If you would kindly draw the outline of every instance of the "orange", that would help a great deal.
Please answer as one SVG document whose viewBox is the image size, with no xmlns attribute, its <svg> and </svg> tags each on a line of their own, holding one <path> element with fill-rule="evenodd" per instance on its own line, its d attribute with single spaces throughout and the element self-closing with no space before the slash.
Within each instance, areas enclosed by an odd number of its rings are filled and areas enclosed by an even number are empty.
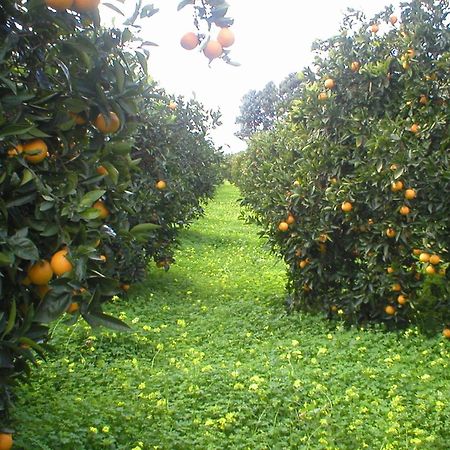
<svg viewBox="0 0 450 450">
<path fill-rule="evenodd" d="M 399 213 L 402 215 L 406 215 L 410 214 L 411 211 L 409 207 L 405 205 L 404 205 L 399 209 Z"/>
<path fill-rule="evenodd" d="M 370 28 L 370 31 L 375 34 L 376 33 L 379 31 L 379 26 L 377 24 L 373 24 Z"/>
<path fill-rule="evenodd" d="M 18 154 L 23 152 L 23 146 L 20 144 L 19 144 L 14 147 L 10 148 L 7 153 L 8 157 L 12 158 L 13 157 L 17 156 Z"/>
<path fill-rule="evenodd" d="M 84 115 L 77 113 L 69 112 L 69 116 L 74 120 L 77 125 L 83 125 L 87 123 L 87 121 Z M 53 1 L 55 0 L 50 0 Z"/>
<path fill-rule="evenodd" d="M 97 8 L 100 2 L 100 0 L 74 0 L 74 9 L 82 12 L 89 11 L 93 10 Z"/>
<path fill-rule="evenodd" d="M 430 255 L 429 254 L 424 252 L 419 255 L 419 260 L 422 262 L 429 262 L 430 258 Z"/>
<path fill-rule="evenodd" d="M 92 207 L 96 209 L 100 212 L 99 217 L 99 218 L 104 219 L 108 217 L 110 213 L 108 209 L 103 202 L 99 200 L 100 201 L 95 202 Z"/>
<path fill-rule="evenodd" d="M 444 328 L 443 332 L 442 333 L 445 338 L 450 339 L 450 328 Z"/>
<path fill-rule="evenodd" d="M 108 172 L 106 168 L 102 165 L 96 168 L 96 172 L 100 175 L 104 175 L 104 176 L 108 175 Z"/>
<path fill-rule="evenodd" d="M 406 190 L 404 195 L 407 200 L 412 200 L 416 198 L 417 194 L 415 190 L 411 188 L 410 188 Z"/>
<path fill-rule="evenodd" d="M 66 311 L 67 313 L 71 314 L 79 310 L 79 303 L 77 302 L 72 302 L 69 306 Z"/>
<path fill-rule="evenodd" d="M 435 268 L 431 265 L 428 265 L 425 270 L 425 272 L 429 275 L 434 275 L 436 272 Z"/>
<path fill-rule="evenodd" d="M 177 104 L 173 101 L 171 101 L 170 103 L 169 101 L 168 108 L 172 110 L 176 110 L 177 106 Z"/>
<path fill-rule="evenodd" d="M 399 295 L 397 299 L 397 302 L 401 305 L 405 305 L 407 302 L 407 297 L 403 295 Z"/>
<path fill-rule="evenodd" d="M 397 170 L 398 169 L 398 165 L 397 164 L 393 164 L 390 166 L 390 170 L 393 171 Z"/>
<path fill-rule="evenodd" d="M 394 268 L 392 267 L 388 267 L 387 269 L 387 273 L 391 274 L 395 272 Z"/>
<path fill-rule="evenodd" d="M 102 262 L 106 262 L 107 258 L 106 255 L 100 255 L 100 258 Z"/>
<path fill-rule="evenodd" d="M 391 17 L 390 15 L 389 22 L 393 25 L 395 25 L 396 24 L 398 20 L 397 16 L 393 15 Z"/>
<path fill-rule="evenodd" d="M 419 103 L 423 105 L 424 105 L 428 104 L 428 100 L 429 101 L 427 96 L 425 95 L 421 95 L 419 99 Z"/>
<path fill-rule="evenodd" d="M 400 292 L 401 290 L 401 285 L 398 283 L 396 283 L 391 286 L 391 290 L 395 292 Z"/>
<path fill-rule="evenodd" d="M 56 10 L 60 11 L 64 11 L 67 9 L 71 8 L 72 4 L 73 4 L 73 0 L 45 0 L 46 5 Z"/>
<path fill-rule="evenodd" d="M 413 249 L 413 254 L 416 256 L 418 256 L 422 253 L 421 250 L 416 248 L 417 249 Z"/>
<path fill-rule="evenodd" d="M 343 212 L 347 213 L 351 211 L 352 211 L 353 207 L 352 203 L 346 201 L 342 203 L 341 208 Z"/>
<path fill-rule="evenodd" d="M 386 236 L 390 238 L 394 238 L 396 235 L 396 231 L 392 228 L 388 228 L 386 231 Z"/>
<path fill-rule="evenodd" d="M 36 285 L 47 285 L 50 280 L 52 279 L 53 273 L 50 263 L 46 260 L 40 260 L 32 265 L 28 270 L 27 275 L 31 282 Z"/>
<path fill-rule="evenodd" d="M 303 260 L 299 262 L 299 266 L 302 270 L 304 268 L 308 265 L 308 261 L 307 260 Z"/>
<path fill-rule="evenodd" d="M 441 262 L 441 258 L 437 255 L 433 255 L 429 258 L 429 262 L 434 265 L 436 265 L 440 263 Z"/>
<path fill-rule="evenodd" d="M 406 55 L 410 58 L 414 58 L 414 57 L 416 54 L 415 50 L 413 48 L 409 48 L 411 49 L 408 49 Z"/>
<path fill-rule="evenodd" d="M 37 288 L 38 293 L 41 299 L 43 299 L 45 296 L 51 289 L 49 285 L 45 284 L 46 285 L 39 285 Z"/>
<path fill-rule="evenodd" d="M 29 162 L 33 164 L 37 164 L 43 161 L 47 157 L 48 153 L 48 148 L 45 142 L 41 139 L 35 139 L 25 143 L 23 146 L 23 151 L 25 159 Z"/>
<path fill-rule="evenodd" d="M 167 188 L 167 183 L 163 180 L 159 180 L 155 185 L 155 187 L 159 190 L 163 190 Z"/>
<path fill-rule="evenodd" d="M 389 305 L 385 307 L 385 310 L 386 314 L 390 315 L 394 315 L 396 310 L 394 309 L 396 308 L 390 305 Z"/>
<path fill-rule="evenodd" d="M 419 125 L 415 123 L 416 124 L 414 124 L 410 127 L 410 131 L 415 134 L 419 133 L 420 127 Z"/>
<path fill-rule="evenodd" d="M 227 28 L 221 28 L 220 32 L 218 33 L 217 40 L 221 46 L 225 48 L 233 45 L 235 41 L 235 37 L 233 32 L 229 28 L 225 27 Z"/>
<path fill-rule="evenodd" d="M 328 99 L 328 97 L 327 93 L 323 92 L 321 92 L 318 96 L 318 100 L 320 101 L 324 101 Z"/>
<path fill-rule="evenodd" d="M 360 63 L 357 61 L 353 61 L 355 62 L 352 62 L 350 67 L 353 72 L 358 72 L 360 68 Z"/>
<path fill-rule="evenodd" d="M 123 289 L 126 293 L 130 288 L 130 284 L 123 284 L 121 285 L 122 291 Z"/>
<path fill-rule="evenodd" d="M 396 192 L 401 191 L 404 187 L 404 185 L 402 181 L 396 181 L 391 184 L 391 190 L 392 192 Z"/>
<path fill-rule="evenodd" d="M 286 220 L 286 224 L 287 222 L 290 226 L 291 225 L 295 223 L 295 217 L 293 215 L 289 214 Z"/>
<path fill-rule="evenodd" d="M 278 227 L 279 231 L 285 232 L 286 231 L 290 228 L 289 227 L 288 223 L 287 223 L 283 221 L 279 223 Z"/>
<path fill-rule="evenodd" d="M 64 248 L 53 255 L 50 262 L 53 272 L 58 276 L 60 276 L 71 271 L 72 271 L 73 267 L 72 263 L 65 257 L 68 253 L 68 249 Z"/>
<path fill-rule="evenodd" d="M 223 48 L 221 44 L 217 41 L 213 40 L 210 40 L 206 46 L 203 51 L 206 57 L 210 60 L 212 60 L 221 56 L 223 52 Z"/>
<path fill-rule="evenodd" d="M 118 131 L 120 127 L 120 120 L 116 113 L 112 111 L 108 113 L 108 118 L 101 113 L 98 114 L 94 122 L 94 126 L 103 134 L 112 134 Z"/>
<path fill-rule="evenodd" d="M 186 32 L 182 37 L 180 41 L 181 46 L 185 49 L 187 50 L 191 50 L 197 47 L 199 43 L 199 40 L 197 35 L 193 32 Z"/>
<path fill-rule="evenodd" d="M 328 238 L 328 235 L 326 234 L 321 234 L 318 239 L 319 241 L 319 242 L 323 243 L 327 242 Z"/>
<path fill-rule="evenodd" d="M 13 441 L 12 434 L 3 432 L 4 433 L 0 433 L 0 450 L 9 450 L 11 449 L 13 445 Z"/>
<path fill-rule="evenodd" d="M 326 89 L 333 89 L 335 87 L 335 83 L 333 79 L 330 78 L 325 80 L 324 85 Z"/>
</svg>

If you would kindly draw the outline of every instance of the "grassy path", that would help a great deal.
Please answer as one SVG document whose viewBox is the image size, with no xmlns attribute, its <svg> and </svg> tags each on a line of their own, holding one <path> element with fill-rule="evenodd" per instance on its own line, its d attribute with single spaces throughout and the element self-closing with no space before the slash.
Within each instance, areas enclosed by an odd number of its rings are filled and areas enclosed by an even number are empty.
<svg viewBox="0 0 450 450">
<path fill-rule="evenodd" d="M 131 334 L 117 334 L 104 330 L 95 334 L 82 323 L 69 330 L 58 325 L 54 341 L 57 351 L 33 376 L 33 383 L 20 389 L 15 418 L 17 422 L 16 443 L 25 450 L 124 449 L 130 450 L 173 449 L 395 449 L 447 449 L 450 441 L 450 361 L 449 344 L 440 339 L 427 340 L 411 330 L 399 335 L 376 331 L 346 330 L 316 318 L 297 314 L 288 317 L 283 310 L 284 266 L 264 251 L 255 228 L 238 221 L 237 190 L 227 185 L 220 188 L 216 200 L 208 206 L 206 217 L 184 233 L 176 264 L 168 273 L 152 269 L 147 283 L 131 291 L 129 300 L 116 300 L 109 310 L 134 326 Z"/>
</svg>

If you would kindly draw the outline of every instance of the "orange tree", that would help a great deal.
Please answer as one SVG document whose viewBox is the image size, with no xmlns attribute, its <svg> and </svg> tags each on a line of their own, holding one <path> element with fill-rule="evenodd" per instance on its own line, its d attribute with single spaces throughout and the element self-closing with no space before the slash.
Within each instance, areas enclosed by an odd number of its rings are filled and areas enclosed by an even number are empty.
<svg viewBox="0 0 450 450">
<path fill-rule="evenodd" d="M 147 120 L 141 113 L 155 88 L 147 82 L 146 60 L 148 53 L 132 32 L 137 18 L 151 16 L 156 10 L 151 6 L 138 9 L 121 30 L 100 28 L 96 1 L 88 2 L 79 0 L 65 2 L 34 0 L 4 0 L 0 6 L 0 369 L 0 411 L 5 412 L 9 401 L 9 385 L 29 373 L 29 362 L 34 363 L 36 354 L 43 354 L 48 334 L 48 324 L 67 312 L 71 314 L 69 323 L 82 317 L 92 326 L 108 326 L 118 330 L 128 330 L 127 325 L 103 312 L 104 303 L 139 276 L 123 270 L 122 242 L 126 242 L 129 259 L 138 258 L 146 247 L 151 233 L 161 226 L 155 218 L 141 215 L 136 200 L 130 209 L 131 191 L 147 173 L 139 167 L 138 144 L 146 148 L 147 144 L 139 136 L 139 120 Z M 210 159 L 185 185 L 186 189 L 198 188 L 197 197 L 210 196 L 212 187 L 209 175 L 216 154 L 208 141 L 196 160 L 207 154 Z M 160 139 L 156 153 L 160 165 L 166 151 Z M 175 154 L 176 168 L 181 167 L 178 159 L 196 153 L 191 146 L 189 154 Z M 176 171 L 171 175 L 174 185 L 184 173 Z M 166 224 L 169 229 L 175 217 L 169 213 Z M 167 163 L 169 173 L 174 162 L 170 159 Z M 158 204 L 157 213 L 168 204 Z M 142 194 L 139 201 L 146 202 L 148 197 Z M 203 189 L 196 185 L 207 179 Z M 197 138 L 199 143 L 206 132 Z"/>
<path fill-rule="evenodd" d="M 449 2 L 412 1 L 403 5 L 400 20 L 388 8 L 368 21 L 358 12 L 351 11 L 345 18 L 339 35 L 314 45 L 316 56 L 314 69 L 307 68 L 300 75 L 302 84 L 291 106 L 290 117 L 273 131 L 254 135 L 241 163 L 244 167 L 238 181 L 244 196 L 243 204 L 251 208 L 250 214 L 261 224 L 275 251 L 282 255 L 289 267 L 289 302 L 294 307 L 341 315 L 351 322 L 382 320 L 391 325 L 406 324 L 414 318 L 428 324 L 433 321 L 441 326 L 450 320 L 450 292 L 448 271 L 450 238 L 448 217 L 450 212 L 449 127 L 449 79 L 450 35 L 448 27 Z"/>
</svg>

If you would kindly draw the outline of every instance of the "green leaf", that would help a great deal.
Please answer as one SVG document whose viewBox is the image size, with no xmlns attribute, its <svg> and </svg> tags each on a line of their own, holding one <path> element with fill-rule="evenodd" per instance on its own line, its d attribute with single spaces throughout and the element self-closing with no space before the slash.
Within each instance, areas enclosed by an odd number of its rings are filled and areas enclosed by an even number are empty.
<svg viewBox="0 0 450 450">
<path fill-rule="evenodd" d="M 71 302 L 71 293 L 67 292 L 62 292 L 56 288 L 52 288 L 47 294 L 44 298 L 38 309 L 34 318 L 34 322 L 46 323 L 50 323 L 58 318 L 66 311 L 69 306 Z"/>
<path fill-rule="evenodd" d="M 35 178 L 35 174 L 30 170 L 29 169 L 25 169 L 23 172 L 22 179 L 20 186 L 22 186 L 26 184 Z"/>
<path fill-rule="evenodd" d="M 105 6 L 109 8 L 114 11 L 123 16 L 125 16 L 124 14 L 119 8 L 112 4 L 107 2 L 102 3 L 102 6 Z"/>
<path fill-rule="evenodd" d="M 136 237 L 136 236 L 144 234 L 148 234 L 150 232 L 160 228 L 160 225 L 155 224 L 151 223 L 142 223 L 133 227 L 130 231 L 131 234 Z"/>
<path fill-rule="evenodd" d="M 186 6 L 190 4 L 194 4 L 195 2 L 195 0 L 183 0 L 178 4 L 177 11 L 179 11 L 185 7 Z"/>
<path fill-rule="evenodd" d="M 80 207 L 86 208 L 87 207 L 91 207 L 94 202 L 95 202 L 104 195 L 106 191 L 104 190 L 94 190 L 85 194 L 79 203 Z"/>
<path fill-rule="evenodd" d="M 83 318 L 94 328 L 102 326 L 116 331 L 129 332 L 132 330 L 126 323 L 118 319 L 103 313 L 99 311 L 90 311 L 84 315 L 83 313 Z"/>
<path fill-rule="evenodd" d="M 18 257 L 27 260 L 39 260 L 39 252 L 37 248 L 33 242 L 28 238 L 19 236 L 16 234 L 8 239 L 7 242 L 12 252 Z"/>
<path fill-rule="evenodd" d="M 2 335 L 2 339 L 14 328 L 14 324 L 15 324 L 17 310 L 16 309 L 16 302 L 14 298 L 11 303 L 11 308 L 9 314 L 8 321 L 6 325 L 5 329 Z"/>
<path fill-rule="evenodd" d="M 14 262 L 14 254 L 11 252 L 0 252 L 0 266 L 2 267 L 7 266 L 11 266 Z"/>
</svg>

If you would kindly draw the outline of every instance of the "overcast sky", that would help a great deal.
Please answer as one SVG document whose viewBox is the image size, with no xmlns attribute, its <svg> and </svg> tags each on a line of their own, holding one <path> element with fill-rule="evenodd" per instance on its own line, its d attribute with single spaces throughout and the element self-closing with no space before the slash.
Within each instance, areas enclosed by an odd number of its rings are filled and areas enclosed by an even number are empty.
<svg viewBox="0 0 450 450">
<path fill-rule="evenodd" d="M 192 7 L 188 6 L 180 12 L 176 11 L 179 0 L 148 0 L 161 11 L 147 21 L 142 37 L 158 43 L 159 47 L 152 48 L 149 63 L 150 73 L 168 92 L 189 97 L 194 96 L 208 108 L 221 109 L 223 125 L 213 133 L 215 143 L 224 147 L 225 152 L 236 152 L 245 149 L 245 143 L 234 136 L 237 129 L 235 122 L 243 95 L 252 89 L 261 90 L 270 80 L 278 83 L 291 72 L 298 72 L 312 61 L 311 45 L 315 39 L 329 37 L 337 33 L 344 12 L 349 7 L 361 10 L 369 17 L 391 4 L 398 8 L 399 0 L 315 0 L 311 1 L 291 0 L 228 0 L 230 7 L 228 15 L 236 20 L 232 28 L 236 36 L 231 55 L 233 59 L 241 63 L 241 67 L 232 67 L 219 60 L 213 61 L 210 68 L 205 56 L 196 49 L 191 51 L 184 50 L 179 43 L 181 36 L 188 31 L 195 31 L 192 19 Z M 134 1 L 127 0 L 125 4 L 128 11 L 133 10 Z"/>
</svg>

